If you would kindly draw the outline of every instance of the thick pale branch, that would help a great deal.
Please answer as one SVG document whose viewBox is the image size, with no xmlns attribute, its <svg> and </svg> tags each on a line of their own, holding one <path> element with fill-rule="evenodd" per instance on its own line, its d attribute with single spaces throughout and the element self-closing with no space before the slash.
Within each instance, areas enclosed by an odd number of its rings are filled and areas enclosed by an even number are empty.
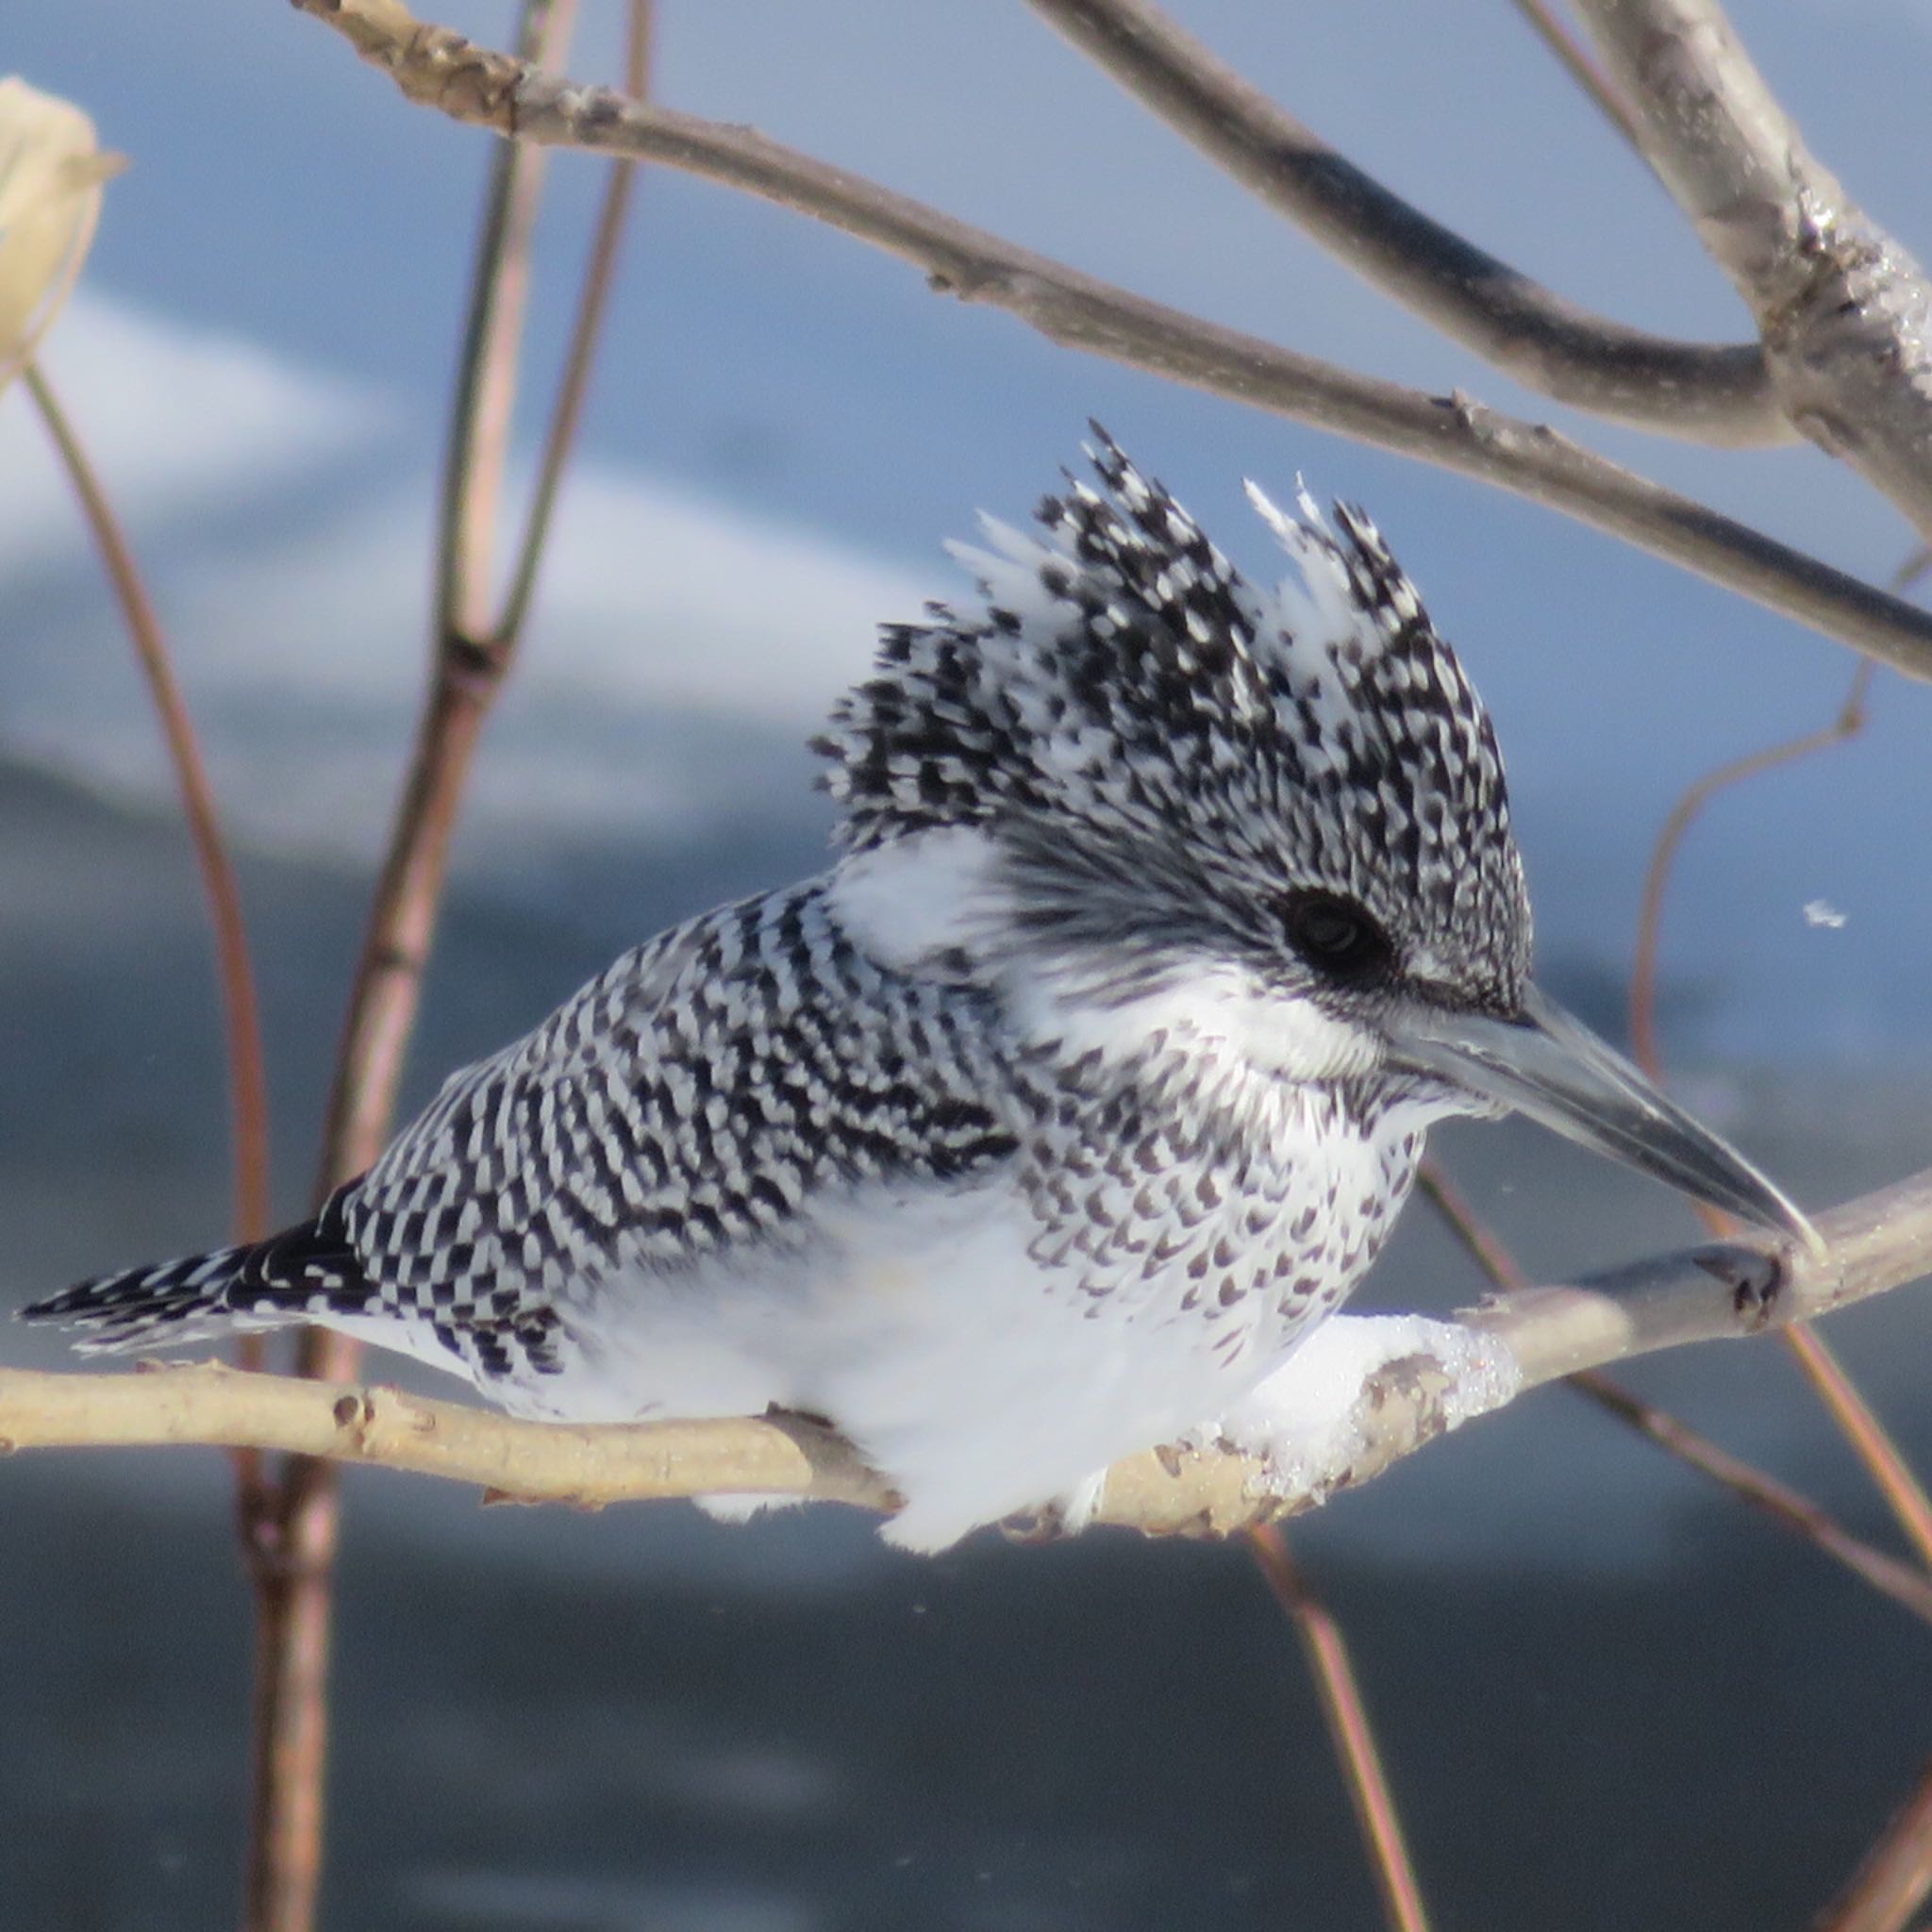
<svg viewBox="0 0 1932 1932">
<path fill-rule="evenodd" d="M 700 1494 L 771 1494 L 891 1507 L 891 1491 L 846 1443 L 812 1424 L 790 1418 L 582 1426 L 515 1421 L 483 1409 L 372 1388 L 258 1375 L 204 1365 L 143 1374 L 86 1375 L 0 1370 L 0 1449 L 179 1443 L 257 1447 L 470 1481 L 506 1498 L 586 1504 Z M 1817 1316 L 1932 1273 L 1932 1172 L 1820 1216 L 1826 1250 L 1817 1255 L 1737 1241 L 1685 1251 L 1567 1286 L 1524 1289 L 1498 1295 L 1441 1331 L 1454 1340 L 1473 1332 L 1505 1342 L 1523 1371 L 1512 1393 L 1585 1368 L 1692 1341 L 1748 1337 Z M 1214 1448 L 1158 1451 L 1125 1460 L 1111 1472 L 1097 1517 L 1152 1534 L 1219 1535 L 1312 1507 L 1379 1474 L 1470 1412 L 1464 1356 L 1421 1348 L 1386 1362 L 1366 1378 L 1330 1461 L 1286 1481 L 1257 1459 Z"/>
<path fill-rule="evenodd" d="M 1923 534 L 1932 534 L 1932 287 L 1909 254 L 1865 213 L 1807 148 L 1794 124 L 1766 86 L 1715 0 L 1578 0 L 1615 85 L 1636 109 L 1638 136 L 1645 155 L 1757 318 L 1771 378 L 1792 426 L 1856 469 L 1900 508 Z"/>
<path fill-rule="evenodd" d="M 1459 397 L 1437 398 L 1341 369 L 1167 307 L 1074 270 L 875 184 L 742 129 L 629 99 L 608 89 L 575 86 L 415 18 L 396 0 L 294 0 L 299 8 L 330 23 L 411 98 L 465 121 L 533 142 L 658 161 L 738 189 L 821 221 L 921 267 L 936 288 L 1005 309 L 1054 341 L 1491 482 L 1647 549 L 1921 679 L 1932 678 L 1932 616 L 1599 458 L 1544 427 L 1504 416 Z"/>
<path fill-rule="evenodd" d="M 479 1485 L 495 1495 L 525 1502 L 566 1501 L 585 1506 L 706 1493 L 773 1493 L 889 1507 L 891 1494 L 835 1436 L 802 1422 L 724 1420 L 621 1426 L 577 1426 L 521 1421 L 471 1406 L 419 1397 L 397 1390 L 240 1372 L 210 1362 L 131 1375 L 64 1374 L 0 1369 L 0 1448 L 199 1444 L 248 1446 L 347 1463 L 368 1464 Z"/>
<path fill-rule="evenodd" d="M 1793 440 L 1757 343 L 1707 344 L 1663 339 L 1578 308 L 1429 217 L 1366 174 L 1145 0 L 1030 0 L 1032 8 L 1185 139 L 1357 273 L 1454 340 L 1540 393 L 1597 414 L 1690 441 L 1730 446 L 1757 446 Z"/>
</svg>

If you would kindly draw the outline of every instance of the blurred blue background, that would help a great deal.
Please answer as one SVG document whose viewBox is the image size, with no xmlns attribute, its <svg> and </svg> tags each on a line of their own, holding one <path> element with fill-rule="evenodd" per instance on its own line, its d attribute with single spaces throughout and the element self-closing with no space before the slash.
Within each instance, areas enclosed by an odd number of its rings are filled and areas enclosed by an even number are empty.
<svg viewBox="0 0 1932 1932">
<path fill-rule="evenodd" d="M 837 235 L 695 181 L 648 174 L 531 638 L 483 751 L 409 1091 L 525 1026 L 619 948 L 685 912 L 815 866 L 827 821 L 802 741 L 869 654 L 874 626 L 957 586 L 940 540 L 1025 510 L 1099 418 L 1257 575 L 1280 566 L 1240 495 L 1242 476 L 1367 503 L 1489 698 L 1507 754 L 1549 978 L 1614 1027 L 1646 853 L 1681 788 L 1712 765 L 1831 716 L 1852 660 L 1812 634 L 1519 500 L 1057 349 Z M 351 1510 L 332 1910 L 344 1926 L 1367 1925 L 1374 1909 L 1288 1636 L 1236 1554 L 1095 1538 L 1062 1552 L 972 1547 L 931 1566 L 891 1557 L 837 1515 L 723 1533 L 668 1509 L 577 1522 L 363 1482 Z M 86 281 L 44 358 L 131 528 L 241 844 L 272 1033 L 280 1200 L 300 1208 L 347 965 L 421 686 L 434 481 L 487 138 L 413 108 L 321 26 L 266 0 L 182 8 L 9 0 L 0 64 L 82 104 L 134 167 L 113 186 Z M 1796 1924 L 1842 1876 L 1923 1754 L 1932 1702 L 1922 1631 L 1557 1392 L 1329 1510 L 1304 1537 L 1349 1612 L 1444 1924 Z M 673 0 L 659 9 L 659 97 L 786 139 L 1130 287 L 1324 357 L 1541 419 L 1842 567 L 1882 581 L 1912 548 L 1896 513 L 1809 447 L 1726 456 L 1602 429 L 1524 394 L 1369 291 L 1212 171 L 1014 3 L 958 9 L 860 0 Z M 205 940 L 158 738 L 89 546 L 24 400 L 0 398 L 0 1304 L 110 1262 L 208 1243 L 223 1225 L 224 1118 Z M 0 1550 L 0 1724 L 36 1747 L 0 1759 L 0 1897 L 34 1902 L 19 1924 L 199 1927 L 226 1912 L 241 1801 L 245 1625 L 215 1458 L 66 1458 L 8 1465 Z M 1686 849 L 1665 934 L 1666 1029 L 1691 1100 L 1820 1201 L 1931 1159 L 1927 697 L 1888 675 L 1859 741 L 1719 800 Z M 1387 183 L 1571 298 L 1658 331 L 1731 340 L 1745 319 L 1661 193 L 1505 7 L 1199 5 L 1179 11 L 1220 52 Z M 1737 24 L 1817 149 L 1909 245 L 1932 250 L 1921 138 L 1932 10 L 1906 0 L 1749 1 Z M 1540 1271 L 1583 1267 L 1688 1231 L 1675 1207 L 1511 1127 L 1446 1137 L 1457 1168 Z M 1759 1349 L 1650 1365 L 1643 1383 L 1886 1534 L 1779 1357 Z M 533 399 L 546 396 L 601 172 L 556 159 L 530 329 Z M 1932 1450 L 1921 1392 L 1927 1324 L 1908 1294 L 1841 1324 L 1844 1343 L 1910 1444 Z M 1441 1239 L 1412 1224 L 1374 1286 L 1383 1303 L 1454 1303 L 1474 1285 Z M 572 67 L 614 72 L 620 11 L 599 0 Z M 435 16 L 500 44 L 508 8 L 452 5 Z M 1807 1766 L 1804 1821 L 1766 1800 Z M 57 1344 L 16 1334 L 8 1359 L 53 1364 Z"/>
</svg>

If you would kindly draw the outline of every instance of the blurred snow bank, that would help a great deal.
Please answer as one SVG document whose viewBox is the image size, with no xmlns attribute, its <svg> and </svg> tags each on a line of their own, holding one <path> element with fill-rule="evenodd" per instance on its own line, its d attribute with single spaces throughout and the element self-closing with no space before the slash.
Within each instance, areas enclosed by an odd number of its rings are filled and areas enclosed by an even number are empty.
<svg viewBox="0 0 1932 1932">
<path fill-rule="evenodd" d="M 386 823 L 421 688 L 435 479 L 425 453 L 434 443 L 396 403 L 231 339 L 188 329 L 94 299 L 75 304 L 49 362 L 149 575 L 233 826 L 253 842 L 331 856 L 367 856 Z M 948 574 L 939 555 L 927 578 L 826 540 L 623 470 L 586 464 L 575 471 L 548 557 L 532 633 L 476 772 L 471 852 L 526 852 L 563 833 L 662 841 L 695 828 L 807 808 L 804 743 L 841 688 L 867 668 L 878 622 L 913 616 Z M 14 649 L 0 653 L 0 751 L 43 759 L 133 801 L 160 800 L 172 788 L 146 701 L 66 487 L 28 410 L 0 407 L 0 594 L 20 630 Z"/>
</svg>

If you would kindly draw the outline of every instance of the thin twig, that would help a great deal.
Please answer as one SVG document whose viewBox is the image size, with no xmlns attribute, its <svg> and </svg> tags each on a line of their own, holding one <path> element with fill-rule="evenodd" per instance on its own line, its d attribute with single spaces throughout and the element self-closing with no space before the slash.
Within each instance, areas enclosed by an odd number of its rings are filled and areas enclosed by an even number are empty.
<svg viewBox="0 0 1932 1932">
<path fill-rule="evenodd" d="M 1824 1338 L 1808 1327 L 1793 1327 L 1783 1338 L 1810 1387 L 1853 1451 L 1927 1571 L 1932 1569 L 1932 1498 L 1895 1441 Z"/>
<path fill-rule="evenodd" d="M 1927 1762 L 1902 1808 L 1895 1813 L 1845 1888 L 1813 1922 L 1813 1932 L 1902 1932 L 1932 1893 L 1932 1762 Z"/>
<path fill-rule="evenodd" d="M 232 1223 L 237 1240 L 259 1239 L 268 1226 L 268 1106 L 258 1004 L 238 881 L 219 823 L 213 793 L 161 627 L 130 547 L 77 434 L 41 368 L 30 362 L 22 373 L 25 385 L 63 463 L 94 539 L 163 730 L 207 901 L 223 1018 L 230 1104 L 233 1184 Z"/>
<path fill-rule="evenodd" d="M 1598 1371 L 1574 1374 L 1566 1384 L 1682 1460 L 1723 1485 L 1731 1493 L 1797 1535 L 1928 1623 L 1932 1623 L 1932 1581 L 1914 1567 L 1851 1534 L 1816 1503 L 1726 1451 L 1676 1418 L 1640 1398 Z"/>
<path fill-rule="evenodd" d="M 1690 788 L 1672 811 L 1657 840 L 1645 878 L 1630 995 L 1630 1023 L 1635 1058 L 1654 1079 L 1662 1077 L 1662 1057 L 1657 1023 L 1657 989 L 1662 913 L 1675 862 L 1688 832 L 1712 798 L 1726 788 L 1844 741 L 1861 731 L 1866 721 L 1870 663 L 1859 665 L 1838 717 L 1823 728 L 1726 763 Z M 1807 1328 L 1792 1327 L 1784 1338 L 1805 1377 L 1870 1476 L 1924 1565 L 1932 1570 L 1932 1498 L 1823 1337 Z M 1701 1204 L 1697 1211 L 1717 1236 L 1728 1236 L 1734 1224 L 1720 1211 Z"/>
<path fill-rule="evenodd" d="M 294 0 L 338 31 L 412 98 L 458 119 L 527 141 L 655 160 L 712 179 L 824 223 L 920 267 L 935 289 L 1004 309 L 1058 342 L 1475 477 L 1549 507 L 1674 562 L 1919 678 L 1932 677 L 1932 616 L 1595 456 L 1545 427 L 1504 416 L 1459 395 L 1440 399 L 1312 359 L 1117 288 L 755 133 L 533 72 L 526 63 L 416 19 L 398 0 Z"/>
<path fill-rule="evenodd" d="M 495 154 L 473 275 L 444 467 L 437 565 L 432 685 L 364 940 L 327 1115 L 318 1194 L 323 1195 L 373 1162 L 387 1135 L 441 899 L 451 837 L 480 724 L 504 674 L 515 640 L 492 636 L 489 618 L 497 510 L 506 469 L 541 156 Z M 525 58 L 536 64 L 560 58 L 575 18 L 575 0 L 529 0 L 525 16 Z"/>
<path fill-rule="evenodd" d="M 494 156 L 472 291 L 446 461 L 437 573 L 432 683 L 358 961 L 325 1124 L 319 1192 L 324 1193 L 371 1164 L 388 1130 L 446 875 L 449 844 L 481 725 L 517 640 L 486 635 L 491 546 L 508 443 L 541 156 L 511 146 Z M 291 1457 L 256 1537 L 264 1553 L 259 1571 L 254 1807 L 248 1890 L 249 1924 L 267 1932 L 308 1932 L 321 1868 L 333 1564 L 340 1504 L 335 1467 L 318 1458 Z M 520 56 L 536 66 L 564 58 L 575 14 L 575 0 L 526 0 Z M 310 1329 L 298 1346 L 300 1374 L 339 1381 L 354 1374 L 359 1350 L 347 1337 Z"/>
<path fill-rule="evenodd" d="M 1226 64 L 1149 0 L 1029 0 L 1035 10 L 1177 134 L 1372 285 L 1500 370 L 1544 395 L 1607 418 L 1695 441 L 1739 448 L 1793 441 L 1757 341 L 1720 345 L 1667 340 L 1580 308 L 1443 225 L 1375 180 Z"/>
<path fill-rule="evenodd" d="M 24 385 L 59 455 L 94 539 L 162 728 L 201 880 L 210 929 L 224 1034 L 230 1112 L 231 1227 L 238 1242 L 258 1239 L 268 1231 L 270 1209 L 270 1134 L 266 1071 L 258 992 L 238 880 L 220 824 L 213 791 L 158 618 L 123 529 L 76 431 L 42 369 L 30 360 L 22 367 Z M 247 1541 L 247 1526 L 262 1507 L 265 1476 L 259 1453 L 241 1446 L 234 1451 L 238 1522 Z M 240 1338 L 235 1357 L 244 1369 L 263 1367 L 264 1350 L 259 1337 Z"/>
<path fill-rule="evenodd" d="M 1274 1597 L 1292 1623 L 1308 1662 L 1335 1752 L 1342 1767 L 1390 1932 L 1427 1932 L 1428 1921 L 1408 1849 L 1341 1628 L 1291 1555 L 1285 1536 L 1275 1524 L 1249 1531 L 1249 1546 Z"/>
<path fill-rule="evenodd" d="M 1501 1239 L 1477 1213 L 1473 1205 L 1434 1157 L 1424 1158 L 1418 1172 L 1418 1188 L 1478 1268 L 1495 1286 L 1507 1291 L 1527 1287 L 1527 1276 Z"/>
<path fill-rule="evenodd" d="M 1838 715 L 1824 726 L 1726 762 L 1695 781 L 1675 803 L 1655 842 L 1643 883 L 1628 1002 L 1633 1055 L 1654 1078 L 1661 1072 L 1662 1057 L 1657 1024 L 1657 983 L 1663 910 L 1676 860 L 1687 835 L 1715 795 L 1757 775 L 1803 759 L 1851 739 L 1863 728 L 1870 686 L 1870 660 L 1857 666 Z"/>
<path fill-rule="evenodd" d="M 577 310 L 547 431 L 522 541 L 492 635 L 498 639 L 521 637 L 525 625 L 561 482 L 577 433 L 599 338 L 613 284 L 619 245 L 626 224 L 637 174 L 637 163 L 621 159 L 611 165 L 599 213 Z M 649 92 L 653 8 L 650 0 L 631 0 L 626 30 L 625 90 L 632 98 L 644 99 Z"/>
<path fill-rule="evenodd" d="M 1629 108 L 1559 19 L 1548 0 L 1511 0 L 1518 10 L 1583 92 L 1641 158 L 1642 150 Z"/>
</svg>

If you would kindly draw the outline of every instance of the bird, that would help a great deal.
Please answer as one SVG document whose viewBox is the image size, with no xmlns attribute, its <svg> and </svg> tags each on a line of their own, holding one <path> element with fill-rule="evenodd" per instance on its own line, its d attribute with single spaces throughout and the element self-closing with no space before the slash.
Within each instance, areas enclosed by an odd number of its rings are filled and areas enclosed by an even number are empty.
<svg viewBox="0 0 1932 1932">
<path fill-rule="evenodd" d="M 984 518 L 980 543 L 950 545 L 977 593 L 881 629 L 873 675 L 840 699 L 814 747 L 840 817 L 824 872 L 690 920 L 624 956 L 523 1040 L 455 1075 L 366 1173 L 273 1239 L 88 1280 L 23 1311 L 82 1330 L 85 1350 L 138 1350 L 311 1322 L 453 1371 L 515 1416 L 576 1423 L 793 1413 L 822 1419 L 852 1442 L 899 1499 L 886 1539 L 925 1552 L 1028 1509 L 1080 1526 L 1110 1465 L 1250 1406 L 1359 1282 L 1395 1223 L 1436 1119 L 1516 1111 L 1781 1234 L 1813 1239 L 1791 1200 L 1533 984 L 1531 910 L 1491 717 L 1373 522 L 1357 508 L 1247 494 L 1292 569 L 1272 588 L 1240 574 L 1174 499 L 1094 424 L 1090 483 L 1068 472 L 1027 532 Z"/>
</svg>

